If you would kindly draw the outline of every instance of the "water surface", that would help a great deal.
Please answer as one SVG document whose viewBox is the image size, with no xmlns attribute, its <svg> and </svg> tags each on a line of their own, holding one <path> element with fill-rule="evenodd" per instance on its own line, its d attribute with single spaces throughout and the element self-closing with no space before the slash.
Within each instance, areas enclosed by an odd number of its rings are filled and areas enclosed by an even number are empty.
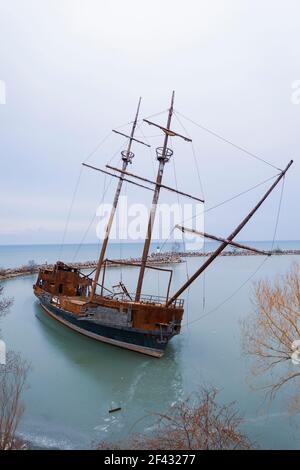
<svg viewBox="0 0 300 470">
<path fill-rule="evenodd" d="M 155 359 L 88 339 L 68 329 L 45 315 L 32 291 L 35 275 L 4 281 L 7 295 L 13 296 L 15 301 L 10 314 L 2 320 L 2 334 L 9 348 L 19 351 L 32 364 L 28 380 L 30 387 L 24 394 L 26 409 L 20 429 L 23 436 L 38 445 L 66 448 L 89 448 L 94 441 L 122 439 L 130 430 L 149 432 L 153 423 L 152 419 L 140 419 L 150 413 L 165 409 L 173 403 L 204 385 L 212 385 L 220 389 L 219 401 L 226 403 L 236 401 L 236 406 L 245 418 L 244 428 L 250 438 L 257 441 L 263 448 L 299 448 L 298 427 L 300 421 L 297 417 L 290 421 L 287 411 L 288 397 L 291 388 L 289 384 L 272 403 L 264 400 L 264 392 L 252 390 L 253 380 L 249 375 L 251 363 L 241 353 L 241 341 L 240 320 L 249 314 L 252 308 L 250 301 L 251 281 L 239 290 L 233 297 L 226 301 L 257 268 L 264 258 L 258 256 L 244 257 L 220 257 L 205 273 L 205 296 L 203 278 L 197 280 L 185 295 L 186 305 L 182 334 L 170 341 L 164 358 Z M 268 259 L 253 279 L 284 273 L 294 259 L 300 261 L 299 256 L 275 256 Z M 177 287 L 203 262 L 203 258 L 191 258 L 185 263 L 174 266 L 173 290 Z M 121 277 L 131 291 L 135 288 L 137 269 L 131 267 L 120 270 L 115 268 L 109 270 L 108 281 L 112 284 Z M 163 294 L 167 276 L 149 271 L 145 279 L 145 292 Z M 122 411 L 112 414 L 107 413 L 112 406 L 122 406 Z"/>
</svg>

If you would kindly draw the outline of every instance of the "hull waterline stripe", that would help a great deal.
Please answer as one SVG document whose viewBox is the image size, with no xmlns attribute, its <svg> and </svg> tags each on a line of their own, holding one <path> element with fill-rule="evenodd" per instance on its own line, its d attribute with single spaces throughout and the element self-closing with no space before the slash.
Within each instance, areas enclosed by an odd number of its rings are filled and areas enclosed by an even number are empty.
<svg viewBox="0 0 300 470">
<path fill-rule="evenodd" d="M 52 312 L 46 306 L 41 303 L 42 308 L 53 318 L 71 329 L 72 329 L 83 335 L 102 342 L 114 345 L 115 346 L 141 353 L 150 356 L 158 358 L 162 357 L 165 351 L 160 351 L 149 348 L 136 345 L 116 340 L 105 337 L 88 331 L 74 325 L 62 319 L 57 316 Z"/>
</svg>

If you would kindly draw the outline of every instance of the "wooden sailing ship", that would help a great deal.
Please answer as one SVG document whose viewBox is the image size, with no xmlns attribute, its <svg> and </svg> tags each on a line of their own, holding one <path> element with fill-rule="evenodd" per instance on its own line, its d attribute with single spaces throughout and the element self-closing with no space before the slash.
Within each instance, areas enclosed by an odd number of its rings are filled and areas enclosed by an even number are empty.
<svg viewBox="0 0 300 470">
<path fill-rule="evenodd" d="M 184 300 L 180 298 L 183 293 L 220 254 L 229 245 L 259 252 L 259 250 L 234 242 L 235 238 L 263 203 L 286 173 L 292 162 L 291 160 L 286 168 L 280 172 L 272 185 L 251 211 L 226 239 L 207 234 L 193 231 L 199 235 L 221 242 L 218 247 L 189 279 L 174 293 L 170 295 L 172 270 L 149 265 L 149 254 L 153 225 L 161 188 L 176 192 L 199 201 L 204 202 L 200 199 L 174 189 L 162 183 L 165 166 L 174 153 L 168 146 L 168 140 L 170 136 L 190 141 L 191 139 L 171 130 L 174 100 L 173 91 L 167 122 L 165 127 L 144 119 L 147 123 L 160 129 L 164 136 L 163 146 L 156 149 L 158 165 L 157 177 L 155 182 L 126 171 L 133 158 L 132 147 L 133 142 L 150 146 L 134 137 L 140 106 L 140 99 L 130 135 L 123 134 L 118 131 L 114 131 L 128 139 L 127 149 L 122 152 L 122 168 L 118 169 L 107 165 L 107 169 L 115 173 L 87 165 L 86 166 L 102 172 L 118 179 L 118 183 L 95 274 L 92 278 L 60 261 L 56 263 L 52 269 L 40 269 L 36 283 L 32 286 L 36 295 L 45 311 L 56 320 L 79 333 L 100 341 L 156 357 L 162 356 L 169 341 L 172 337 L 179 334 L 184 310 Z M 139 186 L 146 187 L 141 183 L 149 183 L 153 185 L 153 198 L 141 260 L 136 290 L 134 294 L 129 293 L 125 285 L 120 281 L 118 294 L 105 287 L 105 275 L 107 259 L 105 257 L 107 245 L 124 180 Z M 170 277 L 165 297 L 143 294 L 143 283 L 145 270 L 149 268 L 168 272 Z M 191 229 L 179 226 L 182 231 Z M 102 281 L 98 281 L 102 270 Z"/>
</svg>

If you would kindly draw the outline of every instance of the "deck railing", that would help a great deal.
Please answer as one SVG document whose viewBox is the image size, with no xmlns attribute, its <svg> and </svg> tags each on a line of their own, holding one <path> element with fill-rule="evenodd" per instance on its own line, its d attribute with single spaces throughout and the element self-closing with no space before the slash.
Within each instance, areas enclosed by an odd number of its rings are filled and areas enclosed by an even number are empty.
<svg viewBox="0 0 300 470">
<path fill-rule="evenodd" d="M 142 294 L 139 302 L 143 303 L 152 304 L 156 304 L 163 305 L 167 303 L 168 299 L 167 297 L 160 296 L 156 295 L 152 295 Z M 121 301 L 126 302 L 130 302 L 134 301 L 135 295 L 134 293 L 130 293 L 128 294 L 121 292 L 120 292 L 110 296 Z M 184 299 L 175 299 L 173 303 L 172 301 L 171 307 L 178 308 L 183 308 L 184 303 Z"/>
</svg>

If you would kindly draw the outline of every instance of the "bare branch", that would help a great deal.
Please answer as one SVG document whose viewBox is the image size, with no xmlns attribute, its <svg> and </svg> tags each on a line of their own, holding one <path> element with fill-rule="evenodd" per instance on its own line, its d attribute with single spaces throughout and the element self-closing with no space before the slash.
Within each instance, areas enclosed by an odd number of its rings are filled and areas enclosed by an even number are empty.
<svg viewBox="0 0 300 470">
<path fill-rule="evenodd" d="M 171 450 L 224 449 L 249 449 L 253 447 L 248 439 L 239 429 L 242 420 L 233 408 L 233 404 L 225 405 L 219 405 L 216 400 L 217 392 L 215 389 L 203 389 L 194 398 L 190 397 L 172 407 L 166 413 L 154 413 L 151 415 L 156 417 L 155 428 L 155 433 L 148 435 L 142 435 L 134 434 L 125 442 L 112 443 L 102 442 L 96 448 L 107 449 L 124 449 Z"/>
<path fill-rule="evenodd" d="M 16 430 L 24 411 L 24 406 L 21 400 L 21 395 L 25 387 L 28 368 L 28 364 L 22 359 L 20 355 L 13 352 L 8 352 L 6 360 L 6 365 L 1 365 L 0 368 L 0 450 L 10 450 L 18 447 L 18 441 L 16 438 Z"/>
<path fill-rule="evenodd" d="M 268 386 L 271 391 L 271 396 L 274 397 L 278 390 L 289 381 L 298 381 L 300 377 L 300 363 L 298 372 L 290 372 L 288 366 L 292 361 L 292 356 L 295 351 L 295 341 L 300 339 L 300 269 L 298 263 L 293 263 L 290 269 L 285 275 L 278 276 L 272 284 L 267 279 L 262 280 L 255 284 L 253 296 L 251 300 L 255 308 L 253 313 L 244 321 L 242 326 L 243 332 L 243 348 L 245 353 L 256 358 L 256 371 L 260 372 L 274 369 L 280 363 L 287 363 L 287 369 L 280 368 L 280 375 L 272 385 Z"/>
</svg>

